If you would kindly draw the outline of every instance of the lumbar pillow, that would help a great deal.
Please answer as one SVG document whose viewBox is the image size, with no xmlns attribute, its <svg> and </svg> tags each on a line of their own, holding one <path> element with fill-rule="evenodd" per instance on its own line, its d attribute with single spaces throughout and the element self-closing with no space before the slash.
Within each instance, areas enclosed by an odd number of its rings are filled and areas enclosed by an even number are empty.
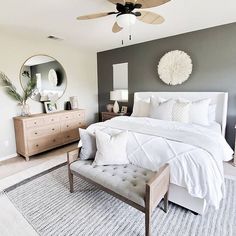
<svg viewBox="0 0 236 236">
<path fill-rule="evenodd" d="M 150 98 L 143 100 L 136 100 L 133 107 L 133 111 L 131 115 L 131 116 L 138 117 L 147 117 L 149 115 L 150 109 Z"/>
<path fill-rule="evenodd" d="M 80 159 L 82 160 L 86 160 L 93 159 L 95 158 L 96 150 L 97 152 L 96 144 L 96 140 L 95 135 L 84 129 L 79 128 L 80 139 L 78 147 L 81 147 L 80 155 Z"/>
<path fill-rule="evenodd" d="M 204 99 L 202 100 L 201 100 L 193 102 L 192 103 L 190 110 L 190 121 L 193 123 L 207 126 L 208 124 L 209 126 L 209 107 L 211 100 L 212 99 Z"/>
<path fill-rule="evenodd" d="M 184 123 L 189 123 L 189 116 L 191 103 L 189 102 L 182 102 L 178 101 L 173 105 L 172 116 L 172 120 L 175 121 L 181 122 Z"/>
<path fill-rule="evenodd" d="M 128 164 L 129 162 L 128 158 L 127 157 L 127 153 L 126 148 L 128 136 L 128 132 L 122 132 L 113 136 L 110 136 L 109 134 L 102 132 L 98 130 L 97 132 L 96 130 L 96 142 L 97 150 L 95 158 L 93 164 L 98 165 L 117 165 Z"/>
<path fill-rule="evenodd" d="M 172 113 L 173 107 L 176 102 L 176 101 L 172 99 L 165 101 L 161 103 L 157 103 L 156 98 L 151 97 L 150 113 L 150 117 L 153 118 L 163 120 L 167 120 L 171 121 L 172 119 Z"/>
</svg>

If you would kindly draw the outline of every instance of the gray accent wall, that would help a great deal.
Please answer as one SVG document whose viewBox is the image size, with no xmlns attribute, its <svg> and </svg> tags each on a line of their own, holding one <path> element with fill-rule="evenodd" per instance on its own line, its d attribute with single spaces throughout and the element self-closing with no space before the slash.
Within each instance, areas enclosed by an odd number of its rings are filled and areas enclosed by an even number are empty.
<svg viewBox="0 0 236 236">
<path fill-rule="evenodd" d="M 236 120 L 236 23 L 216 27 L 175 36 L 152 41 L 102 52 L 97 53 L 98 71 L 98 89 L 99 111 L 106 111 L 106 104 L 111 103 L 109 100 L 109 92 L 113 89 L 112 68 L 113 64 L 128 62 L 129 86 L 129 100 L 128 104 L 130 113 L 132 110 L 134 92 L 141 91 L 218 91 L 229 92 L 229 101 L 226 138 L 232 147 L 234 143 L 234 128 Z M 189 80 L 181 85 L 171 86 L 164 84 L 159 78 L 157 71 L 157 66 L 160 59 L 165 53 L 172 50 L 182 50 L 189 54 L 193 62 L 193 72 Z"/>
</svg>

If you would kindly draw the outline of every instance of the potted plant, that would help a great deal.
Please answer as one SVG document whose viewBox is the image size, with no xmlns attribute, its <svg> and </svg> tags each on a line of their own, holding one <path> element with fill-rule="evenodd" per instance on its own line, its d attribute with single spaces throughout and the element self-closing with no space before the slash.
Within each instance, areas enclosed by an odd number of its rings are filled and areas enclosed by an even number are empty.
<svg viewBox="0 0 236 236">
<path fill-rule="evenodd" d="M 16 88 L 12 83 L 8 77 L 2 72 L 0 72 L 0 85 L 4 87 L 7 94 L 12 98 L 18 102 L 19 102 L 18 106 L 20 107 L 21 112 L 21 116 L 28 116 L 30 115 L 29 108 L 28 104 L 26 103 L 28 99 L 29 98 L 30 98 L 34 91 L 36 87 L 36 79 L 34 79 L 30 78 L 25 89 L 23 90 L 23 94 L 21 95 L 17 92 Z"/>
</svg>

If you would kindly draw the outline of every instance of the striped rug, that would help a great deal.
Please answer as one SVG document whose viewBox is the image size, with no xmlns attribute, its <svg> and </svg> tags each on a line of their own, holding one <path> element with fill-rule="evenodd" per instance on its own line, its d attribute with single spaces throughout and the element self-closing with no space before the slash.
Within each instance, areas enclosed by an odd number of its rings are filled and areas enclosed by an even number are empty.
<svg viewBox="0 0 236 236">
<path fill-rule="evenodd" d="M 82 236 L 129 236 L 144 235 L 144 214 L 100 190 L 92 186 L 79 178 L 75 178 L 75 191 L 73 194 L 69 193 L 68 184 L 67 167 L 63 166 L 43 175 L 25 182 L 6 191 L 7 196 L 35 229 L 39 235 L 46 236 L 65 236 L 69 235 Z M 174 204 L 170 204 L 169 212 L 166 214 L 160 209 L 162 203 L 157 207 L 152 216 L 152 229 L 153 235 L 166 236 L 229 236 L 236 235 L 236 182 L 232 180 L 226 180 L 226 199 L 222 201 L 220 209 L 216 211 L 210 208 L 204 216 L 196 215 Z"/>
</svg>

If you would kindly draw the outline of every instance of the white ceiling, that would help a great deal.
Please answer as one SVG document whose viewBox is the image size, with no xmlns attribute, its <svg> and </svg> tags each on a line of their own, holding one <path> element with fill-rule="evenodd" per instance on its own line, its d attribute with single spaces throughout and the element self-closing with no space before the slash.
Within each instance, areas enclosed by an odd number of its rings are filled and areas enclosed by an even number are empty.
<svg viewBox="0 0 236 236">
<path fill-rule="evenodd" d="M 65 39 L 59 43 L 71 44 L 85 50 L 96 51 L 102 51 L 114 48 L 121 47 L 121 39 L 128 39 L 127 32 L 123 32 L 116 34 L 112 33 L 111 29 L 115 20 L 115 16 L 109 16 L 95 20 L 81 21 L 76 20 L 77 16 L 91 13 L 111 11 L 115 11 L 115 5 L 105 0 L 42 0 L 38 1 L 26 0 L 7 0 L 0 3 L 1 8 L 0 21 L 0 34 L 4 32 L 18 32 L 29 38 L 45 38 L 49 35 L 53 35 Z M 148 25 L 141 22 L 137 22 L 132 29 L 133 38 L 131 42 L 125 42 L 125 45 L 133 44 L 174 35 L 229 23 L 236 22 L 236 0 L 172 0 L 166 4 L 156 8 L 152 8 L 151 11 L 161 14 L 166 20 L 163 25 Z"/>
</svg>

